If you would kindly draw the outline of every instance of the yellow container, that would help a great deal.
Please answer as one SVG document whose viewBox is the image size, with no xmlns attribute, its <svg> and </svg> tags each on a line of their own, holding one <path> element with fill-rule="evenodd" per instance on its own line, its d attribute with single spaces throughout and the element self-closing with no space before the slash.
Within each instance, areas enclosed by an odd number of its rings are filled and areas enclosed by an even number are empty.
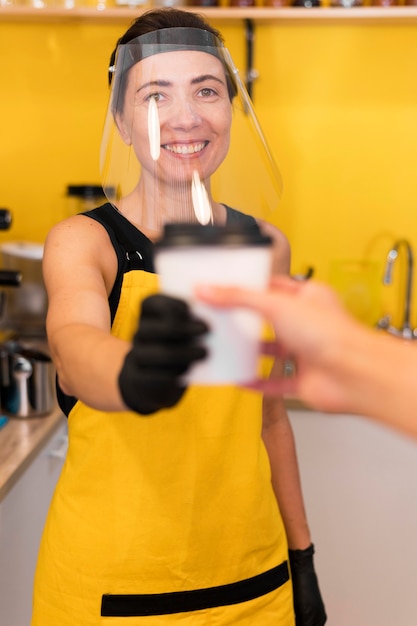
<svg viewBox="0 0 417 626">
<path fill-rule="evenodd" d="M 381 315 L 381 301 L 382 271 L 380 262 L 369 260 L 336 260 L 331 262 L 329 281 L 331 285 L 338 293 L 347 309 L 359 320 L 367 324 L 372 325 L 376 324 Z"/>
</svg>

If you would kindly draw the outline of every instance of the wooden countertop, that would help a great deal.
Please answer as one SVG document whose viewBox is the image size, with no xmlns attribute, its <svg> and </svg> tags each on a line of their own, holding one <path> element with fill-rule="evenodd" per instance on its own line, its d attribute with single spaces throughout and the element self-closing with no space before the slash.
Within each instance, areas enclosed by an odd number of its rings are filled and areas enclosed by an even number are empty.
<svg viewBox="0 0 417 626">
<path fill-rule="evenodd" d="M 289 398 L 285 398 L 285 406 L 287 410 L 293 410 L 312 411 L 314 410 L 303 402 L 293 397 L 287 397 Z"/>
<path fill-rule="evenodd" d="M 39 452 L 60 426 L 65 422 L 65 418 L 58 406 L 49 416 L 24 418 L 10 417 L 8 422 L 0 431 L 0 502 L 11 489 Z"/>
</svg>

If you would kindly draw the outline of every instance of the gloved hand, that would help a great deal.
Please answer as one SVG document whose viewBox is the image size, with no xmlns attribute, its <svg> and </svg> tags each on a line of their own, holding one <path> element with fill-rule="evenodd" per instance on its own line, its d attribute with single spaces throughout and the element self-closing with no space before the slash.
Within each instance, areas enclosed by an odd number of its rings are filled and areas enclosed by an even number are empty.
<svg viewBox="0 0 417 626">
<path fill-rule="evenodd" d="M 296 626 L 323 626 L 327 620 L 325 609 L 319 588 L 316 574 L 314 568 L 313 558 L 314 552 L 314 546 L 312 543 L 309 547 L 303 550 L 289 550 L 289 558 L 293 587 L 294 605 L 296 621 Z"/>
<path fill-rule="evenodd" d="M 138 330 L 134 337 L 132 349 L 126 357 L 118 379 L 120 391 L 125 404 L 134 411 L 143 414 L 150 414 L 164 408 L 172 407 L 179 401 L 187 388 L 180 382 L 180 376 L 184 374 L 192 363 L 206 356 L 207 350 L 197 342 L 208 329 L 206 324 L 193 316 L 186 302 L 160 294 L 148 297 L 143 301 Z"/>
</svg>

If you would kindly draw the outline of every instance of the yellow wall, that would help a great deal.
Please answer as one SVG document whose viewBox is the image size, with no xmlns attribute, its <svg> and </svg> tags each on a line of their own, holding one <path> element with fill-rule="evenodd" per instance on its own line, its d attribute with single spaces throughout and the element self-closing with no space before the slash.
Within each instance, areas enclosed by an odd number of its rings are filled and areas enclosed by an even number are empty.
<svg viewBox="0 0 417 626">
<path fill-rule="evenodd" d="M 274 221 L 289 235 L 293 251 L 292 271 L 297 274 L 314 265 L 317 277 L 327 281 L 332 260 L 372 258 L 382 265 L 389 247 L 397 237 L 408 237 L 417 250 L 417 213 L 414 207 L 417 196 L 416 156 L 417 150 L 417 25 L 367 24 L 358 21 L 348 25 L 340 23 L 260 24 L 256 27 L 255 64 L 260 74 L 254 89 L 255 107 L 284 177 L 284 192 L 280 210 Z M 1 133 L 0 144 L 0 206 L 11 209 L 15 220 L 10 232 L 0 234 L 0 241 L 23 238 L 42 242 L 49 228 L 65 215 L 65 188 L 68 183 L 98 182 L 98 153 L 107 98 L 106 72 L 108 57 L 117 38 L 129 23 L 0 23 L 0 55 L 2 67 L 0 94 Z M 221 28 L 237 65 L 244 70 L 243 26 L 217 23 Z M 382 289 L 382 312 L 400 312 L 398 286 L 403 277 L 396 275 L 394 287 Z"/>
<path fill-rule="evenodd" d="M 308 265 L 313 265 L 319 278 L 328 279 L 331 261 L 342 259 L 372 258 L 383 265 L 388 250 L 396 238 L 408 237 L 413 245 L 417 246 L 417 175 L 417 82 L 415 78 L 415 64 L 417 56 L 417 26 L 356 23 L 348 25 L 339 23 L 302 25 L 264 26 L 257 29 L 257 63 L 262 73 L 254 95 L 263 125 L 281 165 L 285 188 L 281 209 L 293 250 L 293 271 L 301 271 Z M 394 274 L 395 285 L 381 289 L 382 312 L 398 312 L 398 283 L 403 284 L 403 262 Z M 391 302 L 395 292 L 396 303 Z"/>
</svg>

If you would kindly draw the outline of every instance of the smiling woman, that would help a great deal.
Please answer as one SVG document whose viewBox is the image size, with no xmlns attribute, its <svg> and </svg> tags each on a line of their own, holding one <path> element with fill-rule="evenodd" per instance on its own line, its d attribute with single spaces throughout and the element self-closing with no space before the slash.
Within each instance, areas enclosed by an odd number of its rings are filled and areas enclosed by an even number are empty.
<svg viewBox="0 0 417 626">
<path fill-rule="evenodd" d="M 256 198 L 252 195 L 245 208 L 239 201 L 240 210 L 262 218 L 270 218 L 278 205 L 281 184 L 279 174 L 271 158 L 250 101 L 219 32 L 199 20 L 198 16 L 191 14 L 189 26 L 162 27 L 148 32 L 149 18 L 142 24 L 136 21 L 122 38 L 111 60 L 110 73 L 111 90 L 101 153 L 103 186 L 111 203 L 128 216 L 134 214 L 149 235 L 154 236 L 166 221 L 193 221 L 203 213 L 208 221 L 225 221 L 225 208 L 214 197 L 221 194 L 221 201 L 233 206 L 237 203 L 237 190 L 240 196 L 239 182 L 248 170 L 257 177 Z M 205 211 L 196 205 L 196 197 L 205 199 Z M 200 193 L 192 193 L 196 185 Z M 245 159 L 240 158 L 245 149 Z"/>
<path fill-rule="evenodd" d="M 276 202 L 279 185 L 249 100 L 219 35 L 200 17 L 185 11 L 163 9 L 148 12 L 138 18 L 119 42 L 111 62 L 111 94 L 103 141 L 103 178 L 110 203 L 61 222 L 48 234 L 44 255 L 44 274 L 48 297 L 47 334 L 58 375 L 57 386 L 60 407 L 69 418 L 67 459 L 57 486 L 41 544 L 35 584 L 33 626 L 124 625 L 128 616 L 130 626 L 165 626 L 176 621 L 189 625 L 248 626 L 258 620 L 263 626 L 294 626 L 293 587 L 298 626 L 322 626 L 326 618 L 313 566 L 313 548 L 305 516 L 290 425 L 282 401 L 263 408 L 261 395 L 226 385 L 219 387 L 184 386 L 184 372 L 207 353 L 198 340 L 208 327 L 193 316 L 186 303 L 157 293 L 159 285 L 153 262 L 154 245 L 165 221 L 210 221 L 216 226 L 264 232 L 273 242 L 273 267 L 280 274 L 289 272 L 289 244 L 281 231 L 250 214 L 264 211 L 262 179 L 254 168 L 254 205 L 242 211 L 228 206 L 230 189 L 241 184 L 241 176 L 230 176 L 222 198 L 216 199 L 211 183 L 227 162 L 238 117 L 252 122 L 259 149 L 245 143 L 249 156 L 271 164 L 266 176 Z M 294 551 L 289 558 L 287 538 Z M 236 138 L 244 139 L 240 126 Z"/>
<path fill-rule="evenodd" d="M 195 171 L 210 195 L 210 177 L 224 160 L 229 148 L 232 114 L 223 67 L 220 61 L 210 54 L 196 51 L 173 51 L 168 54 L 160 54 L 146 58 L 131 69 L 124 100 L 123 111 L 115 113 L 115 122 L 129 153 L 132 149 L 141 169 L 140 177 L 131 193 L 118 199 L 116 203 L 120 211 L 129 214 L 129 207 L 136 212 L 141 204 L 154 207 L 153 215 L 147 212 L 148 217 L 158 218 L 159 222 L 177 220 L 180 215 L 183 221 L 192 221 L 194 215 L 190 191 L 192 176 Z M 155 154 L 152 148 L 154 136 L 160 137 L 160 150 Z M 221 207 L 210 198 L 214 213 L 222 213 Z M 145 211 L 141 220 L 142 226 L 151 228 L 153 224 L 144 222 Z M 153 107 L 153 118 L 149 119 L 149 109 L 152 104 L 157 105 Z M 126 162 L 132 162 L 132 154 Z"/>
</svg>

